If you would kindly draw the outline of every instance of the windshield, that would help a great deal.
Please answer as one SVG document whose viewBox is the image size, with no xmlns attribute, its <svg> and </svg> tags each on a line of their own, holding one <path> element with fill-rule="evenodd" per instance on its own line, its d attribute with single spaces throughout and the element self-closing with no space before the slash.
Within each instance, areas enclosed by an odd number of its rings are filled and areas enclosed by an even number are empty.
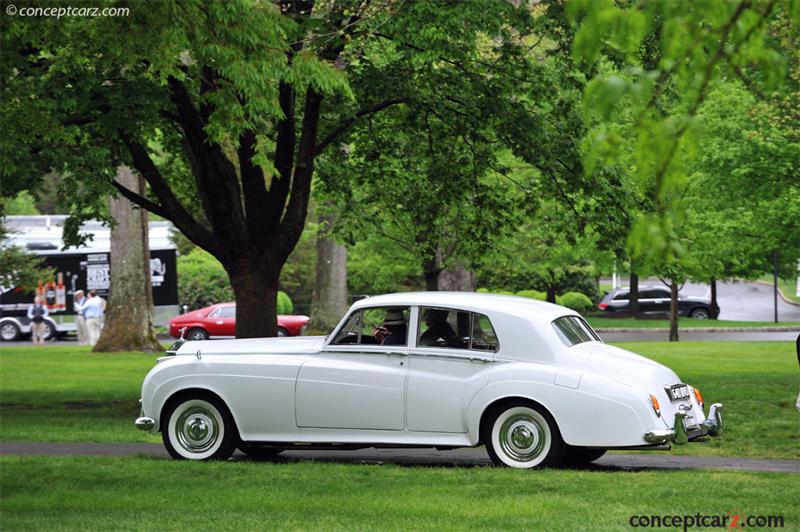
<svg viewBox="0 0 800 532">
<path fill-rule="evenodd" d="M 586 323 L 584 319 L 578 316 L 564 316 L 553 321 L 552 324 L 557 334 L 564 344 L 569 347 L 578 344 L 591 341 L 602 341 L 595 331 Z"/>
</svg>

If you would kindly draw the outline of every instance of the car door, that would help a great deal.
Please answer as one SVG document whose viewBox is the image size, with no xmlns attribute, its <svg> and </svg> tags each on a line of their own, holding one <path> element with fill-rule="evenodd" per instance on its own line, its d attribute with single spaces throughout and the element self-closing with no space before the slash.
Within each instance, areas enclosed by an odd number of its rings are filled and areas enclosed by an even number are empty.
<svg viewBox="0 0 800 532">
<path fill-rule="evenodd" d="M 219 307 L 210 313 L 206 320 L 206 327 L 210 336 L 218 337 L 221 336 L 235 336 L 235 315 L 236 309 L 235 305 L 225 305 Z"/>
<path fill-rule="evenodd" d="M 667 313 L 669 312 L 670 304 L 670 294 L 668 290 L 659 288 L 652 288 L 644 291 L 640 305 L 642 312 L 654 314 Z"/>
<path fill-rule="evenodd" d="M 386 321 L 383 317 L 403 315 L 405 331 L 409 331 L 410 307 L 393 308 L 379 307 L 355 310 L 321 352 L 302 365 L 298 374 L 295 390 L 297 426 L 301 428 L 317 428 L 391 430 L 397 431 L 405 429 L 405 385 L 409 355 L 407 338 L 396 337 L 391 343 L 382 343 L 372 333 Z"/>
<path fill-rule="evenodd" d="M 493 356 L 499 346 L 489 319 L 479 314 L 453 309 L 421 307 L 419 311 L 419 323 L 414 345 L 410 351 L 406 398 L 406 411 L 407 427 L 409 431 L 464 433 L 468 432 L 467 413 L 468 405 L 475 394 L 487 384 L 493 363 Z"/>
</svg>

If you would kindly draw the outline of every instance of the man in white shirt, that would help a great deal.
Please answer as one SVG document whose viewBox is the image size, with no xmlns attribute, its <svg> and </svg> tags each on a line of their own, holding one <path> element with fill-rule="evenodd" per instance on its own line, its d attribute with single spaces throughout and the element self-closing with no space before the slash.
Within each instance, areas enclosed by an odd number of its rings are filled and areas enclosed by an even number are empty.
<svg viewBox="0 0 800 532">
<path fill-rule="evenodd" d="M 88 342 L 88 333 L 85 318 L 83 314 L 79 309 L 87 300 L 82 289 L 74 292 L 74 310 L 76 314 L 76 318 L 75 318 L 77 334 L 78 345 L 86 345 Z"/>
<path fill-rule="evenodd" d="M 89 345 L 95 346 L 99 338 L 102 328 L 105 305 L 105 300 L 98 296 L 93 289 L 88 292 L 88 297 L 84 303 L 77 308 L 78 312 L 83 314 L 85 320 Z"/>
</svg>

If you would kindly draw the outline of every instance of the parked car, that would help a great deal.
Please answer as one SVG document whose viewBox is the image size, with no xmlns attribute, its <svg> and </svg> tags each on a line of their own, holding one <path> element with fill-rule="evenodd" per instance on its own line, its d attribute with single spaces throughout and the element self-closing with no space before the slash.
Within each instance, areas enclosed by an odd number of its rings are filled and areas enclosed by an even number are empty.
<svg viewBox="0 0 800 532">
<path fill-rule="evenodd" d="M 638 300 L 640 313 L 647 315 L 669 314 L 671 297 L 669 289 L 657 286 L 640 286 Z M 711 300 L 705 297 L 687 296 L 679 293 L 678 298 L 678 315 L 699 319 L 709 319 L 711 315 Z M 599 309 L 612 314 L 622 314 L 630 312 L 629 287 L 614 289 L 604 296 L 598 304 Z"/>
<path fill-rule="evenodd" d="M 170 335 L 176 338 L 181 337 L 181 330 L 185 328 L 184 338 L 195 341 L 213 338 L 235 338 L 235 325 L 236 307 L 235 303 L 220 303 L 186 313 L 172 318 L 169 323 L 169 329 Z M 301 315 L 278 315 L 278 336 L 282 337 L 300 335 L 309 321 L 309 317 Z"/>
<path fill-rule="evenodd" d="M 713 404 L 705 415 L 703 396 L 664 365 L 605 343 L 580 315 L 567 308 L 521 297 L 451 292 L 387 294 L 355 302 L 329 337 L 248 339 L 213 342 L 179 341 L 160 359 L 143 381 L 140 417 L 134 422 L 139 429 L 160 433 L 170 455 L 178 459 L 226 459 L 237 449 L 254 456 L 271 456 L 283 450 L 311 445 L 335 448 L 427 446 L 441 448 L 485 446 L 494 463 L 519 468 L 553 466 L 564 460 L 576 463 L 595 461 L 608 449 L 662 449 L 722 432 L 722 404 Z"/>
</svg>

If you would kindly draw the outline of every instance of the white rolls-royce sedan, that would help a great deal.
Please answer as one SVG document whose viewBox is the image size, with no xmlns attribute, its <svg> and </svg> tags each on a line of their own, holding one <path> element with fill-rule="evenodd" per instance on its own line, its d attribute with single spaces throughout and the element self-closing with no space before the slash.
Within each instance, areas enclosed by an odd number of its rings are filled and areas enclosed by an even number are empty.
<svg viewBox="0 0 800 532">
<path fill-rule="evenodd" d="M 484 445 L 494 463 L 517 468 L 551 467 L 563 461 L 576 464 L 592 462 L 609 449 L 653 449 L 719 435 L 722 431 L 722 404 L 714 403 L 705 414 L 703 396 L 666 366 L 605 343 L 578 313 L 564 307 L 519 297 L 457 292 L 393 293 L 355 302 L 330 336 L 228 340 L 211 342 L 178 341 L 147 375 L 142 386 L 141 413 L 135 426 L 150 432 L 161 432 L 166 449 L 175 459 L 227 459 L 237 448 L 250 455 L 263 458 L 291 448 L 425 447 L 450 448 Z"/>
</svg>

